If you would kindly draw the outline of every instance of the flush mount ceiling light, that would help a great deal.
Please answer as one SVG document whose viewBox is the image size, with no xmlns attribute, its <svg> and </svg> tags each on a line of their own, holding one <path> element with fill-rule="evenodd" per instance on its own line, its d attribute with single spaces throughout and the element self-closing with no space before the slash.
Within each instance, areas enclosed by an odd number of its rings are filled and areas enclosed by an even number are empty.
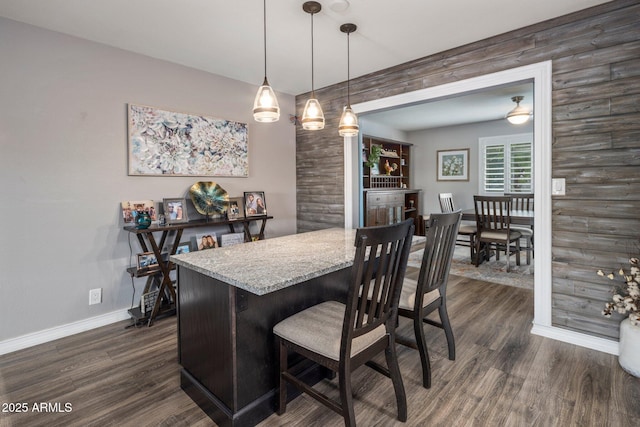
<svg viewBox="0 0 640 427">
<path fill-rule="evenodd" d="M 254 101 L 253 110 L 254 119 L 259 122 L 274 122 L 279 120 L 280 111 L 277 99 L 274 92 L 270 86 L 267 79 L 267 65 L 266 42 L 266 0 L 263 0 L 264 11 L 263 9 L 264 49 L 264 80 L 258 91 Z"/>
<path fill-rule="evenodd" d="M 519 105 L 520 101 L 524 100 L 524 96 L 515 96 L 511 98 L 513 102 L 516 102 L 516 107 L 508 113 L 506 117 L 508 121 L 512 124 L 523 124 L 527 122 L 530 118 L 531 114 L 526 108 Z"/>
<path fill-rule="evenodd" d="M 313 41 L 313 15 L 321 10 L 321 4 L 315 1 L 308 1 L 303 4 L 303 10 L 311 15 L 311 79 L 312 83 L 311 98 L 306 103 L 301 120 L 303 128 L 307 130 L 319 130 L 324 129 L 325 121 L 322 109 L 318 101 L 315 97 L 314 86 Z"/>
<path fill-rule="evenodd" d="M 336 12 L 342 12 L 349 8 L 350 4 L 348 0 L 333 0 L 330 4 L 330 9 Z"/>
<path fill-rule="evenodd" d="M 356 114 L 353 111 L 350 104 L 350 46 L 349 39 L 350 33 L 355 32 L 357 28 L 356 24 L 348 23 L 340 26 L 340 31 L 347 34 L 347 104 L 345 107 L 339 123 L 339 135 L 352 137 L 357 135 L 359 131 L 358 119 Z"/>
</svg>

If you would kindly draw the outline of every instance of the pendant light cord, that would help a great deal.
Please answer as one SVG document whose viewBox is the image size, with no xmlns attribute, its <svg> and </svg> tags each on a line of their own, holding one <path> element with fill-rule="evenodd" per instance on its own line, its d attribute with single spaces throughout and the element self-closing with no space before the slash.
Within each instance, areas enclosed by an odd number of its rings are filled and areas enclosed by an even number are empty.
<svg viewBox="0 0 640 427">
<path fill-rule="evenodd" d="M 312 98 L 315 98 L 314 85 L 314 38 L 313 17 L 314 13 L 310 13 L 311 17 L 311 65 L 312 71 L 311 69 L 312 91 Z"/>
<path fill-rule="evenodd" d="M 266 27 L 266 0 L 263 0 L 263 26 L 264 54 L 264 72 L 265 80 L 266 82 L 267 70 L 267 49 L 266 34 L 267 36 Z"/>
<path fill-rule="evenodd" d="M 348 32 L 347 35 L 347 68 L 348 72 L 347 77 L 347 104 L 348 108 L 351 108 L 350 101 L 350 32 Z"/>
</svg>

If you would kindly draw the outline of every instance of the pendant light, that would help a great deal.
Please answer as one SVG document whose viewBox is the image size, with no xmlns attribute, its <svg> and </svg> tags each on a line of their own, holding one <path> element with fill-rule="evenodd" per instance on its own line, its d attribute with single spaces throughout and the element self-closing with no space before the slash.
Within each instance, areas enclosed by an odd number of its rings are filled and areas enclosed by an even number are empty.
<svg viewBox="0 0 640 427">
<path fill-rule="evenodd" d="M 519 105 L 520 101 L 524 100 L 524 96 L 515 96 L 511 98 L 513 102 L 516 102 L 516 107 L 508 113 L 506 117 L 508 121 L 512 124 L 516 124 L 517 125 L 526 123 L 530 118 L 531 114 L 526 108 Z"/>
<path fill-rule="evenodd" d="M 315 97 L 314 87 L 313 40 L 313 15 L 321 10 L 321 4 L 315 1 L 308 1 L 303 4 L 303 10 L 311 15 L 311 75 L 312 85 L 311 98 L 306 103 L 301 120 L 303 128 L 307 130 L 319 130 L 324 129 L 325 121 L 322 109 L 319 102 Z"/>
<path fill-rule="evenodd" d="M 263 0 L 263 27 L 264 33 L 263 37 L 264 41 L 264 65 L 265 71 L 264 76 L 264 80 L 257 93 L 254 101 L 253 110 L 254 119 L 259 122 L 274 122 L 279 120 L 280 111 L 278 102 L 274 92 L 270 86 L 267 79 L 267 65 L 266 42 L 266 0 Z"/>
<path fill-rule="evenodd" d="M 345 137 L 345 136 L 350 137 L 355 136 L 359 133 L 359 128 L 357 115 L 353 111 L 350 102 L 350 46 L 349 39 L 350 33 L 355 32 L 357 28 L 356 24 L 348 23 L 340 26 L 340 31 L 347 34 L 347 104 L 344 110 L 339 123 L 339 135 Z"/>
</svg>

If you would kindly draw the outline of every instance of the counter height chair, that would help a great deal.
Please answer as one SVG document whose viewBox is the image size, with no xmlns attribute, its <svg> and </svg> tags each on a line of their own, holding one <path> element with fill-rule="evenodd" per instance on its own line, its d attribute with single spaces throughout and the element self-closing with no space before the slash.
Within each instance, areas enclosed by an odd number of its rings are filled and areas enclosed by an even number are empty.
<svg viewBox="0 0 640 427">
<path fill-rule="evenodd" d="M 274 326 L 273 331 L 279 340 L 280 362 L 279 399 L 278 414 L 286 412 L 288 382 L 344 417 L 345 425 L 355 427 L 355 419 L 351 383 L 351 373 L 358 367 L 364 364 L 391 378 L 396 396 L 399 420 L 404 422 L 407 418 L 406 396 L 398 364 L 395 342 L 398 304 L 414 231 L 413 218 L 396 224 L 357 229 L 355 245 L 356 249 L 349 285 L 346 305 L 336 301 L 329 301 L 310 307 L 287 318 Z M 294 375 L 295 367 L 288 367 L 288 354 L 290 350 L 338 374 L 340 401 L 330 398 L 303 382 Z M 375 363 L 371 359 L 381 352 L 385 353 L 387 368 Z M 361 298 L 360 295 L 376 295 L 376 298 Z"/>
<path fill-rule="evenodd" d="M 431 384 L 431 368 L 424 331 L 424 323 L 438 327 L 444 330 L 448 346 L 449 360 L 455 360 L 455 346 L 454 337 L 447 311 L 446 300 L 446 291 L 450 269 L 462 215 L 460 210 L 449 213 L 431 214 L 422 261 L 417 281 L 405 278 L 399 303 L 399 315 L 413 320 L 415 340 L 408 339 L 400 336 L 396 336 L 396 342 L 413 348 L 419 351 L 422 366 L 423 378 L 423 387 L 430 388 Z M 440 321 L 433 320 L 425 317 L 437 309 Z"/>
<path fill-rule="evenodd" d="M 477 254 L 475 241 L 477 233 L 477 229 L 475 224 L 460 224 L 458 233 L 458 237 L 456 240 L 456 244 L 460 246 L 470 247 L 470 257 L 472 262 L 475 263 Z M 449 213 L 457 210 L 453 201 L 453 197 L 452 193 L 439 193 L 439 202 L 442 213 Z M 462 238 L 459 236 L 465 236 Z"/>
<path fill-rule="evenodd" d="M 506 272 L 510 271 L 510 255 L 515 252 L 516 258 L 516 264 L 520 266 L 520 241 L 522 234 L 518 231 L 511 230 L 511 213 L 512 199 L 508 196 L 481 196 L 475 195 L 474 199 L 476 219 L 478 233 L 476 239 L 477 252 L 482 244 L 487 244 L 485 250 L 488 255 L 490 252 L 489 247 L 492 243 L 495 247 L 496 260 L 499 260 L 499 256 L 500 250 L 504 250 L 506 255 L 507 261 Z M 479 265 L 478 259 L 475 266 Z"/>
</svg>

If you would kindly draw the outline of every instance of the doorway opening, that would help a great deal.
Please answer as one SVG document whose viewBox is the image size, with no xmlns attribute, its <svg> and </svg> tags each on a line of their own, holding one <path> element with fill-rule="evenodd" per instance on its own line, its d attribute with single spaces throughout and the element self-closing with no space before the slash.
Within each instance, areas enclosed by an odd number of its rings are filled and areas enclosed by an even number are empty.
<svg viewBox="0 0 640 427">
<path fill-rule="evenodd" d="M 490 87 L 526 81 L 534 81 L 534 127 L 535 207 L 535 228 L 536 256 L 534 260 L 534 316 L 532 332 L 547 336 L 546 329 L 551 327 L 551 146 L 551 60 L 539 63 L 525 66 L 447 84 L 352 105 L 355 112 L 359 114 L 424 102 L 435 99 L 456 96 Z M 360 143 L 357 138 L 344 138 L 345 186 L 344 191 L 345 213 L 345 228 L 352 228 L 358 224 L 357 220 L 358 210 L 353 207 L 359 196 L 359 183 L 357 179 L 360 160 Z"/>
</svg>

